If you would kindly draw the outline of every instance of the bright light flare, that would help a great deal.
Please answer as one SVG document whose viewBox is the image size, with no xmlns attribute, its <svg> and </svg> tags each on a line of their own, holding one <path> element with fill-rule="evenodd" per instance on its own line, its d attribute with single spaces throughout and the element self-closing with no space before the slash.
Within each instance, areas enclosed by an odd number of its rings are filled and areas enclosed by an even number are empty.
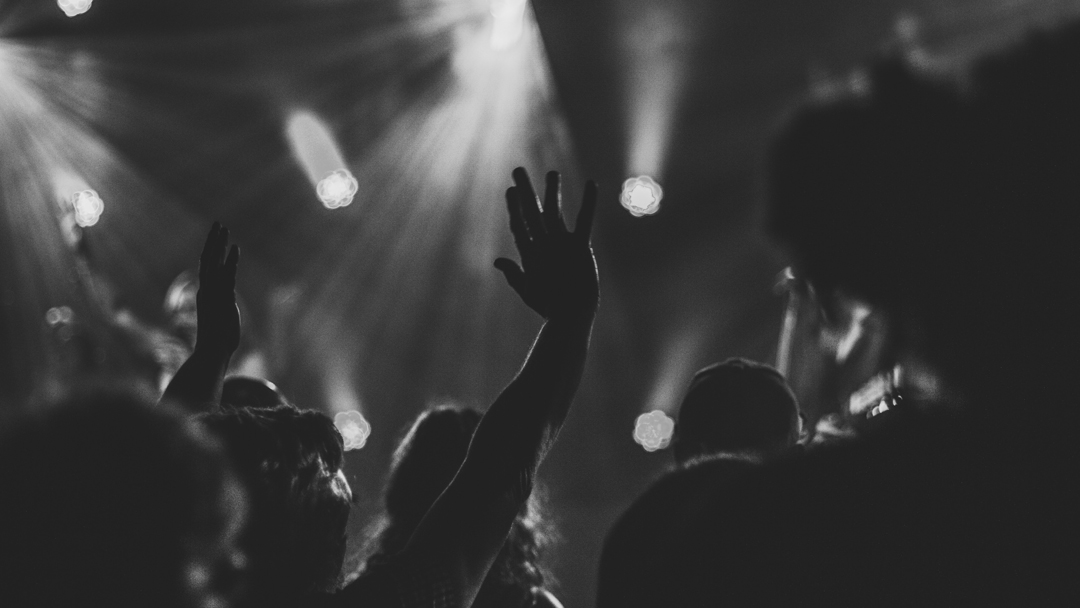
<svg viewBox="0 0 1080 608">
<path fill-rule="evenodd" d="M 344 440 L 344 447 L 346 451 L 362 449 L 371 433 L 371 426 L 359 411 L 353 410 L 352 411 L 340 412 L 336 414 L 334 418 L 335 426 L 341 434 Z"/>
<path fill-rule="evenodd" d="M 494 19 L 491 32 L 490 45 L 493 50 L 502 50 L 511 47 L 521 39 L 524 28 L 524 17 L 527 0 L 493 0 L 490 11 Z"/>
<path fill-rule="evenodd" d="M 99 220 L 104 210 L 104 203 L 96 191 L 90 189 L 77 192 L 72 196 L 71 202 L 74 209 L 76 222 L 79 226 L 84 228 L 94 226 Z"/>
<path fill-rule="evenodd" d="M 349 205 L 358 191 L 359 185 L 355 177 L 346 169 L 337 169 L 319 181 L 316 187 L 317 196 L 327 209 L 335 209 Z"/>
<path fill-rule="evenodd" d="M 57 0 L 57 3 L 60 9 L 69 17 L 74 17 L 85 13 L 91 8 L 92 0 Z"/>
<path fill-rule="evenodd" d="M 62 325 L 71 324 L 74 320 L 74 313 L 71 307 L 65 306 L 51 308 L 47 311 L 45 316 L 47 324 L 52 327 L 56 327 Z"/>
<path fill-rule="evenodd" d="M 298 111 L 289 116 L 286 126 L 286 134 L 294 155 L 312 184 L 320 201 L 329 209 L 341 208 L 350 204 L 358 191 L 358 182 L 346 168 L 346 163 L 328 126 L 316 115 L 307 111 Z"/>
<path fill-rule="evenodd" d="M 670 443 L 673 434 L 675 422 L 662 411 L 657 410 L 640 415 L 635 422 L 634 438 L 635 442 L 642 446 L 646 451 L 651 452 L 666 448 Z"/>
<path fill-rule="evenodd" d="M 663 190 L 657 182 L 648 176 L 641 176 L 628 179 L 624 182 L 620 198 L 620 202 L 630 213 L 636 217 L 655 214 L 658 210 L 663 196 Z"/>
</svg>

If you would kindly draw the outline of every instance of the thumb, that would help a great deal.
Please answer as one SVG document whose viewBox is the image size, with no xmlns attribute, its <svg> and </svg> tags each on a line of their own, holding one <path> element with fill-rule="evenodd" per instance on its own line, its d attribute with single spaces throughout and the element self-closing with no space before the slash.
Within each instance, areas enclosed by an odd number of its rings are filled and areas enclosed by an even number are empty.
<svg viewBox="0 0 1080 608">
<path fill-rule="evenodd" d="M 499 258 L 494 261 L 494 266 L 504 274 L 509 285 L 521 296 L 525 297 L 525 275 L 523 271 L 517 263 L 507 258 Z"/>
</svg>

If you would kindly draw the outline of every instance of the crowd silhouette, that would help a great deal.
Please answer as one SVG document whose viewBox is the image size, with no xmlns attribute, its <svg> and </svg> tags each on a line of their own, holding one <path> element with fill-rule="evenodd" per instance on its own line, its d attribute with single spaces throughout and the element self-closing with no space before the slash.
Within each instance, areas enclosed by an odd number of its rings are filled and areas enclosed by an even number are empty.
<svg viewBox="0 0 1080 608">
<path fill-rule="evenodd" d="M 804 427 L 794 393 L 781 373 L 765 364 L 735 358 L 702 369 L 686 390 L 672 443 L 676 464 L 625 510 L 608 534 L 600 562 L 597 604 L 603 608 L 748 605 L 1058 605 L 1075 595 L 1073 434 L 1076 300 L 1070 287 L 1080 259 L 1071 211 L 1080 197 L 1080 23 L 1038 34 L 976 62 L 962 78 L 945 78 L 891 57 L 872 64 L 867 85 L 808 99 L 789 115 L 773 139 L 765 166 L 770 230 L 791 255 L 796 278 L 812 286 L 826 317 L 857 301 L 887 319 L 888 336 L 870 366 L 893 380 L 875 408 L 845 410 L 855 432 L 820 442 Z M 542 198 L 521 168 L 505 195 L 510 229 L 521 260 L 495 259 L 509 286 L 544 322 L 519 372 L 484 412 L 446 404 L 427 410 L 408 428 L 395 452 L 362 569 L 345 573 L 346 527 L 356 497 L 344 474 L 344 441 L 328 415 L 292 404 L 272 383 L 256 377 L 225 377 L 243 336 L 235 286 L 244 264 L 227 228 L 213 224 L 200 259 L 194 345 L 159 397 L 117 387 L 79 388 L 52 403 L 38 404 L 0 426 L 0 606 L 353 607 L 560 607 L 543 562 L 550 527 L 535 490 L 537 470 L 559 433 L 582 377 L 601 292 L 590 237 L 599 188 L 589 181 L 572 231 L 561 213 L 559 173 L 548 173 Z"/>
</svg>

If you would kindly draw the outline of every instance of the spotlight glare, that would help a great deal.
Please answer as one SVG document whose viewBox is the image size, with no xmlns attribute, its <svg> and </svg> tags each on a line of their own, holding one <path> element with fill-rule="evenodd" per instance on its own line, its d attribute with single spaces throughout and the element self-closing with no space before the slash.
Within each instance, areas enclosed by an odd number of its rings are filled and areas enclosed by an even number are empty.
<svg viewBox="0 0 1080 608">
<path fill-rule="evenodd" d="M 675 422 L 662 411 L 656 410 L 640 415 L 636 420 L 634 433 L 633 435 L 635 442 L 642 446 L 646 451 L 651 452 L 666 448 L 670 443 L 674 428 Z"/>
<path fill-rule="evenodd" d="M 638 176 L 640 177 L 627 179 L 624 183 L 620 198 L 621 203 L 635 218 L 656 213 L 659 208 L 663 195 L 663 190 L 657 182 L 648 176 Z"/>
<path fill-rule="evenodd" d="M 330 173 L 317 184 L 316 190 L 319 199 L 329 210 L 347 206 L 351 203 L 358 190 L 358 182 L 352 174 L 346 169 L 339 169 Z"/>
<path fill-rule="evenodd" d="M 74 209 L 76 222 L 81 227 L 86 228 L 94 225 L 99 221 L 100 217 L 104 210 L 104 203 L 96 191 L 89 189 L 77 192 L 72 197 L 71 202 Z"/>
<path fill-rule="evenodd" d="M 371 426 L 359 411 L 353 410 L 337 413 L 334 418 L 335 426 L 342 435 L 344 442 L 344 446 L 346 451 L 362 449 L 371 433 Z"/>
<path fill-rule="evenodd" d="M 511 47 L 521 38 L 524 27 L 524 14 L 527 0 L 493 0 L 491 6 L 491 13 L 494 18 L 491 35 L 491 47 L 495 50 L 502 50 Z"/>
<path fill-rule="evenodd" d="M 92 4 L 92 0 L 57 0 L 57 3 L 60 9 L 69 17 L 74 17 L 86 13 L 90 8 Z"/>
</svg>

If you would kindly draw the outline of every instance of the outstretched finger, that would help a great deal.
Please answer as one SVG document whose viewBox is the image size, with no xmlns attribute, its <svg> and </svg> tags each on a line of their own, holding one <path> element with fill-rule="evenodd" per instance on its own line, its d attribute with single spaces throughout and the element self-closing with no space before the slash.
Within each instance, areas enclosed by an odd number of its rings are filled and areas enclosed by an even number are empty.
<svg viewBox="0 0 1080 608">
<path fill-rule="evenodd" d="M 545 228 L 550 233 L 565 232 L 566 228 L 561 213 L 561 197 L 560 176 L 557 171 L 549 171 L 546 176 L 546 182 L 545 195 L 542 212 Z"/>
<path fill-rule="evenodd" d="M 595 181 L 589 180 L 586 184 L 584 192 L 582 205 L 579 211 L 575 228 L 574 234 L 587 242 L 590 238 L 598 197 L 598 186 Z"/>
<path fill-rule="evenodd" d="M 520 194 L 515 187 L 508 188 L 505 195 L 510 221 L 510 229 L 519 252 L 529 245 L 530 241 L 528 230 L 522 212 L 522 207 Z"/>
<path fill-rule="evenodd" d="M 228 291 L 235 291 L 236 275 L 240 254 L 240 248 L 236 245 L 232 245 L 227 256 L 224 264 L 223 287 Z"/>
<path fill-rule="evenodd" d="M 523 217 L 530 237 L 536 238 L 544 234 L 543 220 L 538 199 L 525 168 L 519 167 L 514 170 L 512 174 L 519 196 Z"/>
<path fill-rule="evenodd" d="M 219 236 L 221 229 L 220 224 L 215 221 L 212 226 L 204 244 L 204 247 L 200 259 L 200 284 L 209 281 L 215 267 L 215 252 L 219 251 Z"/>
</svg>

